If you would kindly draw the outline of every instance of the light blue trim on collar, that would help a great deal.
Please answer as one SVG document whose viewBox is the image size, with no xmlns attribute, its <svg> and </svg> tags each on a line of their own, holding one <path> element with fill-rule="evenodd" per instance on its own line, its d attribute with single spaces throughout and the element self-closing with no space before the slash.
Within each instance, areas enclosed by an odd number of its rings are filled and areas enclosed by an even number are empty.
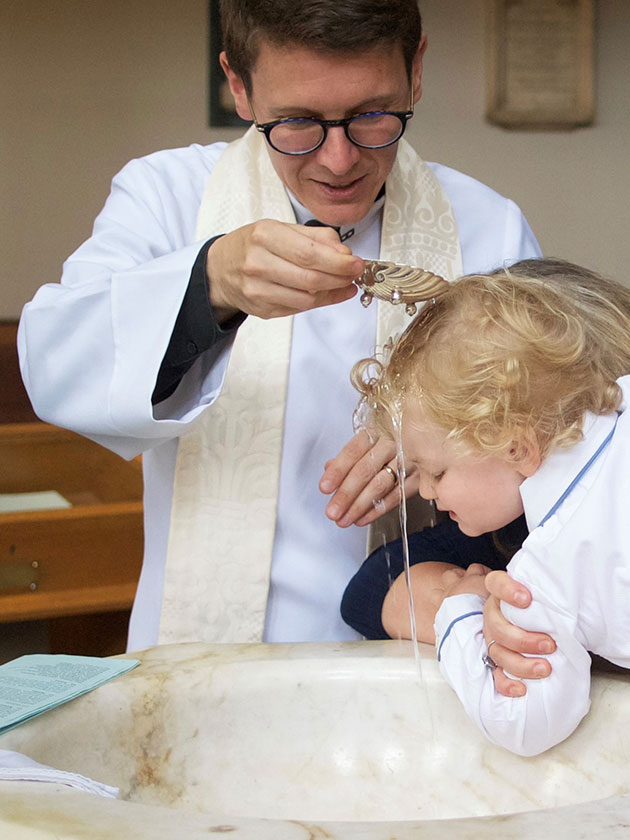
<svg viewBox="0 0 630 840">
<path fill-rule="evenodd" d="M 551 516 L 557 511 L 585 474 L 592 466 L 610 443 L 614 435 L 621 412 L 617 412 L 617 416 L 613 427 L 607 436 L 585 465 L 581 469 L 548 512 L 539 523 L 538 527 L 544 525 Z"/>
</svg>

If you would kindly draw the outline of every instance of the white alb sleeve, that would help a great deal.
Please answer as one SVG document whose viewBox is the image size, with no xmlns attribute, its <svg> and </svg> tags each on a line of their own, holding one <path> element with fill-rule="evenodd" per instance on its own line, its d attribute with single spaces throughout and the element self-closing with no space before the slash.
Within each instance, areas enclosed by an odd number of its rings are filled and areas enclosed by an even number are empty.
<svg viewBox="0 0 630 840">
<path fill-rule="evenodd" d="M 198 359 L 186 376 L 186 384 L 168 404 L 155 411 L 150 398 L 201 243 L 193 240 L 198 201 L 196 179 L 202 187 L 208 174 L 207 163 L 191 154 L 184 158 L 157 157 L 165 162 L 159 167 L 146 158 L 130 162 L 114 179 L 108 200 L 96 220 L 92 235 L 65 263 L 61 283 L 43 285 L 22 313 L 18 341 L 22 376 L 37 415 L 48 422 L 75 430 L 128 458 L 185 432 L 188 426 L 218 394 L 225 368 L 225 358 Z"/>
</svg>

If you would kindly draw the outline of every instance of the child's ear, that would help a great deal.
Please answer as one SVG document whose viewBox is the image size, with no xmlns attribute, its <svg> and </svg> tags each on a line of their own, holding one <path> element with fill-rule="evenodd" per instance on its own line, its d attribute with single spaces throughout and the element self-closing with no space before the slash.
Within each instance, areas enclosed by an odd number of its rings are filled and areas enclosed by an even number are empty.
<svg viewBox="0 0 630 840">
<path fill-rule="evenodd" d="M 523 434 L 519 438 L 513 442 L 508 454 L 509 459 L 513 466 L 526 478 L 534 475 L 539 468 L 542 461 L 538 442 L 533 434 Z"/>
</svg>

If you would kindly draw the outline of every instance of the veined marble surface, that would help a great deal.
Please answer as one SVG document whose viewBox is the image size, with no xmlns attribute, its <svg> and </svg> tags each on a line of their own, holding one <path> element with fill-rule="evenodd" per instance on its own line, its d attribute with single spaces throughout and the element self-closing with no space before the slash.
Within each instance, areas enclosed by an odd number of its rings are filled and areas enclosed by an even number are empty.
<svg viewBox="0 0 630 840">
<path fill-rule="evenodd" d="M 165 646 L 132 655 L 142 661 L 137 669 L 0 737 L 0 748 L 19 751 L 42 763 L 84 775 L 120 788 L 122 802 L 103 799 L 54 786 L 12 782 L 0 783 L 0 838 L 111 838 L 195 837 L 224 832 L 237 840 L 308 840 L 363 840 L 494 837 L 503 839 L 530 837 L 627 837 L 630 831 L 630 676 L 600 673 L 593 680 L 591 712 L 570 739 L 538 757 L 523 759 L 489 743 L 464 713 L 456 697 L 439 674 L 433 648 L 420 645 L 418 662 L 409 641 L 328 644 L 188 645 Z"/>
</svg>

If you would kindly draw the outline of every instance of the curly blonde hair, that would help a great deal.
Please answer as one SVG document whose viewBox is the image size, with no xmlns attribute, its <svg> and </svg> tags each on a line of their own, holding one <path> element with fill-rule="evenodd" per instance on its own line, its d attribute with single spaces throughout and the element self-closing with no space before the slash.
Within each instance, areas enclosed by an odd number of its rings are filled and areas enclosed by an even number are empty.
<svg viewBox="0 0 630 840">
<path fill-rule="evenodd" d="M 469 275 L 440 289 L 398 340 L 387 360 L 366 359 L 354 366 L 352 379 L 379 430 L 390 434 L 408 400 L 420 401 L 424 416 L 469 450 L 501 456 L 533 435 L 543 459 L 553 447 L 569 447 L 581 439 L 584 411 L 607 414 L 619 408 L 621 393 L 615 379 L 630 372 L 630 289 L 573 264 L 551 259 L 524 261 L 489 275 Z"/>
</svg>

